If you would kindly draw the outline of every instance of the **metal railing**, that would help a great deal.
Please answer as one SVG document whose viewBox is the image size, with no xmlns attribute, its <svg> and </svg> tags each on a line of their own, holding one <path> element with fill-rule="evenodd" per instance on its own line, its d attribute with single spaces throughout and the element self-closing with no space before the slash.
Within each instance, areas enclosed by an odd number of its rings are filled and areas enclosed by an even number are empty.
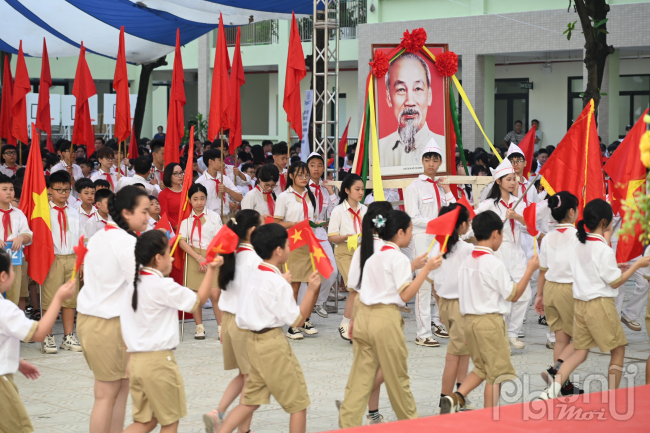
<svg viewBox="0 0 650 433">
<path fill-rule="evenodd" d="M 246 25 L 240 26 L 241 30 L 240 41 L 241 46 L 259 45 L 278 44 L 278 20 L 266 20 L 264 21 L 256 22 Z M 236 42 L 237 27 L 226 27 L 225 32 L 227 44 L 229 46 L 235 46 Z M 213 31 L 213 46 L 216 47 L 217 34 L 218 28 Z"/>
<path fill-rule="evenodd" d="M 339 39 L 356 39 L 358 25 L 367 22 L 367 0 L 355 0 L 351 1 L 339 1 L 340 11 Z M 303 42 L 308 41 L 312 41 L 313 34 L 313 17 L 309 16 L 298 20 L 299 31 Z M 329 31 L 329 39 L 334 39 L 334 29 Z"/>
</svg>

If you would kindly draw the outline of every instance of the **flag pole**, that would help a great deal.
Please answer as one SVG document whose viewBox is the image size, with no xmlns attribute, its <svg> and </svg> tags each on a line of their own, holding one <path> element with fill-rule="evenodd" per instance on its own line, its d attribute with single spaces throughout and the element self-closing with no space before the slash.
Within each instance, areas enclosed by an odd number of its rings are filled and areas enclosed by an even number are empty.
<svg viewBox="0 0 650 433">
<path fill-rule="evenodd" d="M 288 132 L 287 151 L 287 171 L 288 169 L 290 158 L 290 152 L 291 140 L 290 142 L 291 125 L 289 121 L 288 124 Z"/>
<path fill-rule="evenodd" d="M 221 127 L 220 132 L 220 142 L 221 164 L 221 185 L 223 185 L 224 162 L 224 157 L 223 152 L 224 154 L 223 137 L 223 127 Z M 224 208 L 223 210 L 224 204 L 224 200 L 222 199 L 226 196 L 219 197 L 219 193 L 217 197 L 221 202 L 220 204 L 221 214 L 220 216 L 223 224 Z M 225 189 L 225 184 L 224 187 Z"/>
<path fill-rule="evenodd" d="M 434 238 L 427 252 L 428 253 L 430 252 L 432 248 L 436 241 L 435 235 Z"/>
<path fill-rule="evenodd" d="M 310 256 L 313 272 L 316 272 L 316 269 L 314 260 L 313 253 L 310 252 Z"/>
<path fill-rule="evenodd" d="M 446 237 L 441 249 L 441 253 L 442 255 L 445 251 L 450 235 L 446 235 Z"/>
<path fill-rule="evenodd" d="M 18 167 L 20 167 L 22 163 L 22 144 L 19 140 L 18 142 L 19 148 L 19 160 Z M 32 146 L 34 143 L 34 137 L 32 137 Z M 39 144 L 40 146 L 40 143 Z"/>
<path fill-rule="evenodd" d="M 529 183 L 527 187 L 521 196 L 519 196 L 517 201 L 516 201 L 512 207 L 513 211 L 516 208 L 527 194 L 530 189 L 541 176 L 542 175 L 538 173 L 535 178 L 532 179 Z M 506 220 L 505 218 L 502 222 L 503 222 L 507 221 Z"/>
<path fill-rule="evenodd" d="M 122 142 L 118 141 L 117 161 L 117 173 L 118 175 L 121 174 L 121 148 Z"/>
</svg>

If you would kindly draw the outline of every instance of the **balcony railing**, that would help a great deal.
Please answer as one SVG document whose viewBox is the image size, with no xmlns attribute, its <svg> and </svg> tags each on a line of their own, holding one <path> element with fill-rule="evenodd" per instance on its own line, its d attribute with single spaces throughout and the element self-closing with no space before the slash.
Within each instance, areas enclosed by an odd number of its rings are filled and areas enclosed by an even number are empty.
<svg viewBox="0 0 650 433">
<path fill-rule="evenodd" d="M 266 20 L 264 21 L 256 22 L 239 27 L 241 28 L 240 42 L 241 46 L 259 45 L 278 44 L 278 20 Z M 227 44 L 229 46 L 235 46 L 236 42 L 237 27 L 226 27 L 225 32 Z M 215 28 L 213 38 L 214 44 L 212 45 L 216 46 L 217 32 Z"/>
<path fill-rule="evenodd" d="M 340 1 L 340 16 L 339 39 L 357 39 L 357 26 L 367 22 L 366 8 L 367 4 L 367 0 L 355 0 L 353 1 Z M 308 17 L 298 20 L 299 31 L 303 42 L 312 40 L 313 26 L 312 17 Z M 329 39 L 333 39 L 335 35 L 334 31 L 330 31 Z"/>
</svg>

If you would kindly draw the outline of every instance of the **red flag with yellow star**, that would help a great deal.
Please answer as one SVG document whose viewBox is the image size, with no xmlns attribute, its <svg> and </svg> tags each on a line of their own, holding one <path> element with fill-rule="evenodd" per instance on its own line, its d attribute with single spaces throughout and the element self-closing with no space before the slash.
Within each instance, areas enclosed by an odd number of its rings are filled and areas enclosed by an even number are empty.
<svg viewBox="0 0 650 433">
<path fill-rule="evenodd" d="M 43 169 L 41 151 L 40 146 L 31 146 L 27 163 L 20 203 L 19 207 L 26 216 L 29 226 L 33 233 L 33 241 L 31 245 L 25 247 L 25 258 L 30 264 L 28 270 L 29 276 L 39 284 L 42 285 L 54 260 L 53 240 L 51 231 L 50 212 L 48 196 Z M 32 137 L 38 137 L 38 131 L 32 122 Z"/>
<path fill-rule="evenodd" d="M 236 250 L 239 243 L 239 238 L 236 233 L 224 224 L 219 231 L 207 247 L 206 262 L 204 263 L 212 262 L 218 254 L 232 254 Z"/>
<path fill-rule="evenodd" d="M 291 228 L 287 230 L 289 239 L 289 246 L 291 251 L 301 247 L 307 245 L 309 240 L 308 234 L 312 232 L 311 228 L 309 224 L 309 220 L 304 220 Z"/>
</svg>

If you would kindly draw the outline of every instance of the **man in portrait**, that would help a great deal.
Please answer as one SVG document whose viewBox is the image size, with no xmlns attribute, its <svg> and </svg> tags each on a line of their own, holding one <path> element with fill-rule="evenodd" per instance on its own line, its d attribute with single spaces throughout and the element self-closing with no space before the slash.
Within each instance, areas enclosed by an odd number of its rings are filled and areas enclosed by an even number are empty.
<svg viewBox="0 0 650 433">
<path fill-rule="evenodd" d="M 379 140 L 379 149 L 380 163 L 382 167 L 421 165 L 422 151 L 432 138 L 440 146 L 446 145 L 444 136 L 433 133 L 427 125 L 427 114 L 432 102 L 431 75 L 429 68 L 424 59 L 415 54 L 405 53 L 391 64 L 385 77 L 387 100 L 388 106 L 392 109 L 397 121 L 397 130 Z"/>
</svg>

